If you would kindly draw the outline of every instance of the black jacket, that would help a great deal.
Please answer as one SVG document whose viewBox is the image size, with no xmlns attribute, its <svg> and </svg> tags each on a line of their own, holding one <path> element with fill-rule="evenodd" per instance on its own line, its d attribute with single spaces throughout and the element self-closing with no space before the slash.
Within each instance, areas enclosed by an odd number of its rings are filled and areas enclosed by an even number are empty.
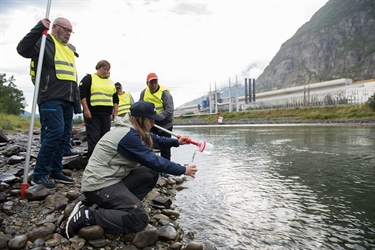
<svg viewBox="0 0 375 250">
<path fill-rule="evenodd" d="M 40 104 L 49 100 L 62 100 L 72 102 L 75 104 L 74 113 L 81 113 L 80 97 L 78 85 L 76 81 L 59 80 L 56 76 L 54 61 L 55 49 L 55 45 L 50 35 L 47 35 L 43 60 L 43 63 L 39 87 L 37 104 Z M 45 28 L 41 21 L 18 43 L 17 52 L 22 56 L 26 58 L 31 58 L 35 63 L 35 70 L 37 70 L 39 56 L 42 38 L 42 33 L 45 29 Z"/>
</svg>

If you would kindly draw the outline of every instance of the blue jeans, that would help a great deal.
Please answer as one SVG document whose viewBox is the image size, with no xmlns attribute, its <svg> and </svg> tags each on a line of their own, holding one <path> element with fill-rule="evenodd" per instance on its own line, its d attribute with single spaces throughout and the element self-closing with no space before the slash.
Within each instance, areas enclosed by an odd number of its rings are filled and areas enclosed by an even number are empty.
<svg viewBox="0 0 375 250">
<path fill-rule="evenodd" d="M 33 174 L 34 179 L 38 179 L 51 173 L 58 173 L 63 170 L 62 159 L 64 152 L 64 145 L 69 143 L 71 134 L 74 105 L 75 103 L 61 100 L 51 100 L 43 102 L 39 106 L 42 134 L 41 148 L 40 148 Z"/>
</svg>

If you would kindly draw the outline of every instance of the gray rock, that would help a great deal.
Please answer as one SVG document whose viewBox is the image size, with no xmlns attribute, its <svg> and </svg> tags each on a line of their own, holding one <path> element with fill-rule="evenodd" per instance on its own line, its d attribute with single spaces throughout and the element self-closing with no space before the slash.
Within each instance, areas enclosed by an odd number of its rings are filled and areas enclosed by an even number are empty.
<svg viewBox="0 0 375 250">
<path fill-rule="evenodd" d="M 7 164 L 12 165 L 20 163 L 25 160 L 25 157 L 21 156 L 13 155 L 7 160 Z"/>
<path fill-rule="evenodd" d="M 60 210 L 65 208 L 68 204 L 68 200 L 65 196 L 61 195 L 48 195 L 45 199 L 44 201 L 47 206 L 52 207 L 56 210 Z"/>
<path fill-rule="evenodd" d="M 7 136 L 0 130 L 0 142 L 7 142 L 9 140 Z"/>
<path fill-rule="evenodd" d="M 6 173 L 2 173 L 4 174 L 0 174 L 0 181 L 3 182 L 9 183 L 15 180 L 16 179 L 18 178 L 15 175 Z"/>
<path fill-rule="evenodd" d="M 216 246 L 213 242 L 209 241 L 205 241 L 202 243 L 203 249 L 204 250 L 217 250 Z"/>
<path fill-rule="evenodd" d="M 98 248 L 105 247 L 107 244 L 107 242 L 105 238 L 99 238 L 101 239 L 90 240 L 88 243 L 88 244 L 96 249 Z"/>
<path fill-rule="evenodd" d="M 9 201 L 5 202 L 4 202 L 2 206 L 2 211 L 7 212 L 12 211 L 14 203 L 15 202 Z"/>
<path fill-rule="evenodd" d="M 45 240 L 41 238 L 36 239 L 33 243 L 33 248 L 36 248 L 43 247 L 45 243 Z"/>
<path fill-rule="evenodd" d="M 26 150 L 25 148 L 18 145 L 13 145 L 9 147 L 3 152 L 3 154 L 4 156 L 9 157 L 13 155 L 15 155 L 19 153 L 20 152 L 25 152 Z"/>
<path fill-rule="evenodd" d="M 157 231 L 158 231 L 158 239 L 161 240 L 167 241 L 170 240 L 174 240 L 178 237 L 178 233 L 177 232 L 172 226 L 162 226 L 160 227 L 159 227 Z"/>
<path fill-rule="evenodd" d="M 12 238 L 12 235 L 8 234 L 3 234 L 1 231 L 0 233 L 0 249 L 5 249 L 7 247 L 8 243 Z"/>
<path fill-rule="evenodd" d="M 159 197 L 155 197 L 152 201 L 157 205 L 161 205 L 165 207 L 166 208 L 170 208 L 171 204 L 172 204 L 172 200 L 170 198 L 161 196 L 157 196 Z"/>
<path fill-rule="evenodd" d="M 146 248 L 144 247 L 155 245 L 158 239 L 158 233 L 156 228 L 150 225 L 148 225 L 145 229 L 137 233 L 136 234 L 132 242 L 133 245 L 138 248 L 141 249 Z"/>
<path fill-rule="evenodd" d="M 163 208 L 162 213 L 168 216 L 174 216 L 172 217 L 177 218 L 181 215 L 180 214 L 178 211 L 170 209 L 164 209 Z"/>
<path fill-rule="evenodd" d="M 86 240 L 78 237 L 77 236 L 73 236 L 75 237 L 69 239 L 69 240 L 71 244 L 71 248 L 74 249 L 82 249 L 86 244 Z"/>
<path fill-rule="evenodd" d="M 191 242 L 187 244 L 186 249 L 187 250 L 203 250 L 203 244 L 199 242 Z"/>
<path fill-rule="evenodd" d="M 22 249 L 26 246 L 27 242 L 28 239 L 26 235 L 18 235 L 20 236 L 16 236 L 8 242 L 8 248 L 11 249 Z"/>
<path fill-rule="evenodd" d="M 86 240 L 94 240 L 102 238 L 104 234 L 104 231 L 102 227 L 97 225 L 94 225 L 90 226 L 84 227 L 79 230 L 78 236 Z"/>
<path fill-rule="evenodd" d="M 27 199 L 32 201 L 39 200 L 43 200 L 50 194 L 48 189 L 43 185 L 38 185 L 40 184 L 29 187 L 27 190 L 26 189 L 24 195 Z"/>
<path fill-rule="evenodd" d="M 28 240 L 32 241 L 32 242 L 36 240 L 37 239 L 41 238 L 45 240 L 47 240 L 51 238 L 55 229 L 55 225 L 51 223 L 47 223 L 46 225 L 35 229 L 29 233 L 27 235 Z"/>
</svg>

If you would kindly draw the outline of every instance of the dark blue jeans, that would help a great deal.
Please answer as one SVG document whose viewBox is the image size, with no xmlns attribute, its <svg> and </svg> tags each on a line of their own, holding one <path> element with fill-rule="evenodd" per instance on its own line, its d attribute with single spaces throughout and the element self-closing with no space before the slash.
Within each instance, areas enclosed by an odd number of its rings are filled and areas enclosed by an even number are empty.
<svg viewBox="0 0 375 250">
<path fill-rule="evenodd" d="M 51 173 L 56 173 L 61 172 L 63 167 L 62 163 L 62 159 L 64 152 L 64 145 L 69 143 L 71 134 L 74 103 L 60 100 L 50 100 L 40 104 L 39 106 L 42 135 L 41 147 L 39 152 L 34 170 L 33 178 L 38 179 Z"/>
</svg>

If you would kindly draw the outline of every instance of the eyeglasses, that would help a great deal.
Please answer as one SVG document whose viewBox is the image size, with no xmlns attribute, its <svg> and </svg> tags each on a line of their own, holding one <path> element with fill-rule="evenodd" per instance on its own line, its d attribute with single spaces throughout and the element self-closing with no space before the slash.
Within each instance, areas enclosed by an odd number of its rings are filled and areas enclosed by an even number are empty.
<svg viewBox="0 0 375 250">
<path fill-rule="evenodd" d="M 65 32 L 69 33 L 74 34 L 73 30 L 70 29 L 65 27 L 58 24 L 54 24 L 56 25 L 63 29 Z"/>
</svg>

